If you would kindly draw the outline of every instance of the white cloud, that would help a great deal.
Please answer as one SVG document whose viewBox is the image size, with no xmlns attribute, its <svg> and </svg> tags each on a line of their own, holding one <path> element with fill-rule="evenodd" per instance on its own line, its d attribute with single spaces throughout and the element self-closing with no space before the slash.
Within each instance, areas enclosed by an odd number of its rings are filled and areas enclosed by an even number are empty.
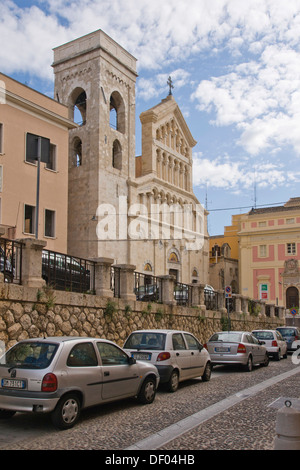
<svg viewBox="0 0 300 470">
<path fill-rule="evenodd" d="M 5 73 L 26 72 L 44 79 L 48 79 L 53 77 L 53 73 L 51 68 L 52 58 L 52 47 L 56 46 L 56 40 L 61 43 L 65 42 L 67 35 L 63 27 L 59 25 L 55 16 L 47 16 L 42 10 L 35 6 L 28 9 L 24 9 L 18 8 L 11 0 L 3 1 L 1 7 L 0 27 L 1 31 L 0 68 Z"/>
<path fill-rule="evenodd" d="M 299 111 L 300 97 L 300 52 L 283 45 L 278 44 L 266 47 L 258 62 L 251 61 L 234 66 L 232 72 L 225 75 L 200 82 L 192 97 L 198 102 L 198 108 L 202 111 L 216 114 L 211 123 L 220 126 L 234 125 L 242 133 L 238 142 L 251 154 L 257 154 L 263 150 L 285 143 L 293 146 L 296 151 L 300 154 L 300 142 L 298 130 L 300 125 L 300 115 Z"/>
<path fill-rule="evenodd" d="M 189 0 L 166 1 L 156 0 L 100 0 L 36 0 L 36 6 L 21 9 L 11 0 L 1 0 L 1 41 L 5 46 L 0 48 L 0 69 L 5 73 L 25 72 L 41 78 L 54 79 L 51 64 L 53 59 L 52 48 L 97 29 L 102 29 L 137 58 L 139 70 L 145 69 L 152 70 L 152 79 L 139 78 L 136 96 L 146 100 L 166 93 L 166 75 L 171 74 L 177 90 L 194 80 L 189 65 L 197 70 L 197 79 L 203 75 L 197 58 L 200 52 L 227 60 L 225 73 L 202 80 L 196 88 L 193 97 L 200 110 L 211 114 L 211 123 L 216 126 L 234 126 L 239 133 L 238 144 L 252 155 L 286 145 L 291 145 L 300 153 L 299 125 L 300 83 L 300 0 L 253 0 L 249 1 L 233 0 Z"/>
<path fill-rule="evenodd" d="M 225 159 L 220 157 L 213 160 L 210 160 L 199 155 L 195 155 L 193 163 L 193 182 L 196 187 L 204 186 L 207 184 L 210 188 L 230 190 L 232 193 L 252 189 L 255 181 L 258 188 L 264 188 L 275 189 L 293 183 L 300 182 L 300 172 L 292 171 L 286 171 L 282 164 L 271 162 L 260 162 L 255 165 L 247 160 L 241 162 L 237 162 L 227 157 Z"/>
</svg>

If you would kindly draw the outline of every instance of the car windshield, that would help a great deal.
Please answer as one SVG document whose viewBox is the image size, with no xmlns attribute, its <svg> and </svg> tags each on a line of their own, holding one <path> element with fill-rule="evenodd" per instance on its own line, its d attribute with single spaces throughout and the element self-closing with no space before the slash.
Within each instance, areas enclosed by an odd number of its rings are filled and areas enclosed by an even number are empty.
<svg viewBox="0 0 300 470">
<path fill-rule="evenodd" d="M 166 335 L 162 333 L 150 332 L 138 332 L 136 333 L 132 333 L 125 343 L 124 348 L 127 349 L 134 349 L 141 350 L 139 349 L 156 350 L 165 350 L 165 343 Z"/>
<path fill-rule="evenodd" d="M 49 366 L 53 358 L 58 347 L 57 344 L 41 342 L 38 341 L 34 342 L 28 342 L 20 342 L 14 346 L 3 355 L 0 359 L 0 366 L 3 367 L 20 368 L 37 369 L 41 369 L 45 368 Z"/>
<path fill-rule="evenodd" d="M 241 342 L 242 337 L 242 333 L 238 332 L 218 332 L 220 333 L 215 333 L 210 339 L 209 341 L 213 341 L 230 342 Z"/>
<path fill-rule="evenodd" d="M 286 336 L 291 336 L 295 335 L 295 330 L 291 328 L 278 328 L 278 330 L 284 338 Z"/>
<path fill-rule="evenodd" d="M 261 340 L 273 340 L 274 338 L 273 334 L 272 332 L 264 331 L 255 331 L 251 333 L 258 339 Z"/>
</svg>

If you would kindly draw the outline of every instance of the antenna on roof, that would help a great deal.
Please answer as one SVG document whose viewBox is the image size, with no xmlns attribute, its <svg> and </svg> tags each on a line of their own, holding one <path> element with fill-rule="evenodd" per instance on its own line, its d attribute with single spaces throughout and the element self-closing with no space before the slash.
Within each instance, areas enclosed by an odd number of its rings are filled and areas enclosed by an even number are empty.
<svg viewBox="0 0 300 470">
<path fill-rule="evenodd" d="M 258 208 L 257 207 L 257 192 L 256 177 L 256 168 L 255 166 L 254 173 L 254 189 L 253 187 L 254 191 L 254 209 Z"/>
</svg>

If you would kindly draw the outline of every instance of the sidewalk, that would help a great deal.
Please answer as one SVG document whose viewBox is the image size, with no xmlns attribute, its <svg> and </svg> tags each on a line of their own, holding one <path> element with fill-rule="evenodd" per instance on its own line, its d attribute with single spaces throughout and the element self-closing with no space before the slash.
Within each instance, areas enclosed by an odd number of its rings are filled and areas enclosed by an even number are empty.
<svg viewBox="0 0 300 470">
<path fill-rule="evenodd" d="M 233 402 L 236 396 L 236 403 L 205 421 L 184 434 L 161 446 L 160 449 L 169 450 L 249 450 L 274 450 L 274 445 L 275 431 L 278 409 L 277 404 L 273 403 L 280 398 L 300 398 L 300 369 L 299 367 L 289 373 L 281 375 L 284 376 L 282 381 L 270 380 L 267 388 L 261 387 L 261 392 L 257 386 L 245 390 L 231 397 Z M 240 396 L 241 400 L 237 400 Z"/>
</svg>

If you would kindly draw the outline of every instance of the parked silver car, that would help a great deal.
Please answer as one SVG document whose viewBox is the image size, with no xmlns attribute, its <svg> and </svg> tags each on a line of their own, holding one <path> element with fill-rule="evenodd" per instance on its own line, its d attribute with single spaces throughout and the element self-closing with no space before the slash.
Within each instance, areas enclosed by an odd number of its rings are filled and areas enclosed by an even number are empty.
<svg viewBox="0 0 300 470">
<path fill-rule="evenodd" d="M 269 356 L 273 358 L 278 361 L 282 358 L 287 358 L 287 344 L 281 335 L 279 331 L 275 330 L 253 330 L 252 333 L 256 338 L 264 343 L 268 352 Z"/>
<path fill-rule="evenodd" d="M 160 375 L 160 383 L 165 384 L 170 392 L 174 392 L 178 389 L 179 382 L 196 377 L 202 377 L 203 382 L 210 380 L 211 374 L 211 364 L 208 352 L 204 349 L 202 344 L 189 332 L 173 330 L 156 329 L 158 330 L 140 330 L 132 332 L 124 344 L 124 348 L 132 357 L 155 365 Z"/>
<path fill-rule="evenodd" d="M 159 381 L 159 375 L 156 368 L 150 363 L 137 361 L 126 354 L 122 349 L 112 342 L 96 338 L 78 337 L 50 337 L 45 339 L 39 338 L 21 341 L 8 350 L 0 359 L 0 418 L 7 418 L 18 412 L 37 412 L 42 413 L 51 412 L 53 424 L 62 429 L 70 428 L 77 422 L 82 408 L 130 397 L 137 397 L 140 402 L 148 404 L 153 402 Z"/>
<path fill-rule="evenodd" d="M 205 345 L 210 355 L 213 365 L 222 364 L 239 364 L 245 367 L 249 371 L 253 370 L 253 366 L 258 364 L 266 366 L 269 364 L 269 357 L 265 346 L 249 332 L 237 331 L 223 331 L 214 333 Z"/>
</svg>

